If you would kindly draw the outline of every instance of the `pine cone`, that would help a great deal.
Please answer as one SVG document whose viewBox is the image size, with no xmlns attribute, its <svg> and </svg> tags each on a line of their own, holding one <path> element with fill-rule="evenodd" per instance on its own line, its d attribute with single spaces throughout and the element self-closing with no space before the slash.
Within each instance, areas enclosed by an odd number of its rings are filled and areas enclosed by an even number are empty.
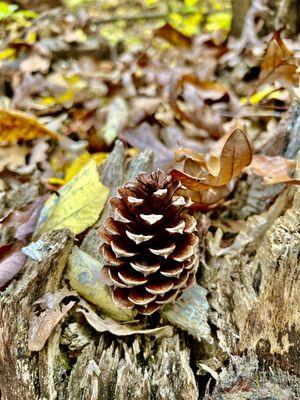
<svg viewBox="0 0 300 400">
<path fill-rule="evenodd" d="M 117 196 L 110 199 L 111 214 L 100 233 L 101 238 L 104 242 L 100 249 L 107 264 L 102 271 L 103 278 L 111 287 L 113 301 L 121 308 L 133 308 L 143 314 L 150 315 L 166 303 L 173 302 L 180 296 L 183 291 L 193 285 L 198 263 L 196 252 L 198 238 L 193 232 L 196 226 L 196 221 L 193 217 L 186 214 L 186 210 L 191 204 L 191 200 L 175 194 L 177 190 L 181 185 L 179 181 L 172 181 L 172 177 L 159 170 L 150 174 L 140 174 L 135 182 L 129 182 L 117 190 Z"/>
</svg>

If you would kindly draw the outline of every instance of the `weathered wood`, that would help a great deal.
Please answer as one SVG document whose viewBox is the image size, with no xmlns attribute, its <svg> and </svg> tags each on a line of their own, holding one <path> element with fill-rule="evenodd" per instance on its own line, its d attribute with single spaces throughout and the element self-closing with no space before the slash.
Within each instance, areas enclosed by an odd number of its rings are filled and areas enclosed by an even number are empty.
<svg viewBox="0 0 300 400">
<path fill-rule="evenodd" d="M 17 281 L 13 281 L 1 295 L 0 310 L 0 379 L 1 399 L 6 400 L 32 400 L 40 398 L 39 371 L 39 354 L 30 352 L 28 348 L 28 334 L 29 322 L 33 307 L 34 302 L 44 295 L 44 293 L 53 291 L 61 286 L 62 277 L 62 273 L 67 261 L 68 256 L 72 246 L 73 240 L 68 231 L 57 231 L 43 237 L 44 242 L 48 247 L 48 255 L 40 262 L 33 261 L 28 259 L 23 268 L 23 273 Z M 47 364 L 51 367 L 51 362 Z"/>
<path fill-rule="evenodd" d="M 114 399 L 149 400 L 153 399 L 162 400 L 168 399 L 173 400 L 198 400 L 198 390 L 194 375 L 189 364 L 189 351 L 185 344 L 181 342 L 179 335 L 154 342 L 146 338 L 136 337 L 132 343 L 128 344 L 124 341 L 110 341 L 101 336 L 98 344 L 92 343 L 85 347 L 72 370 L 68 387 L 69 395 L 68 399 L 93 399 L 110 400 Z"/>
<path fill-rule="evenodd" d="M 240 357 L 235 356 L 230 358 L 229 366 L 221 372 L 219 381 L 210 395 L 207 393 L 203 400 L 267 400 L 298 400 L 300 397 L 300 383 L 299 379 L 292 375 L 279 369 L 277 370 L 272 369 L 268 371 L 266 370 L 261 370 L 257 357 L 253 354 Z"/>
<path fill-rule="evenodd" d="M 13 281 L 1 295 L 0 312 L 0 386 L 1 400 L 46 400 L 50 399 L 69 400 L 93 399 L 110 400 L 197 400 L 204 393 L 209 374 L 216 380 L 216 387 L 207 387 L 206 400 L 231 400 L 273 398 L 277 400 L 298 399 L 300 383 L 299 342 L 300 327 L 299 306 L 300 267 L 298 257 L 300 241 L 300 190 L 291 186 L 280 194 L 269 209 L 252 216 L 228 248 L 219 247 L 222 234 L 219 229 L 214 236 L 208 232 L 206 238 L 205 261 L 200 274 L 200 284 L 206 288 L 199 295 L 199 302 L 204 301 L 207 290 L 209 307 L 205 301 L 205 318 L 201 327 L 190 336 L 178 329 L 173 337 L 155 339 L 138 335 L 126 338 L 117 338 L 107 333 L 99 333 L 87 324 L 83 316 L 74 309 L 55 328 L 41 352 L 30 352 L 28 348 L 28 330 L 30 317 L 35 309 L 34 302 L 48 292 L 53 292 L 62 286 L 64 279 L 64 269 L 73 244 L 73 237 L 66 231 L 58 231 L 42 237 L 49 253 L 39 262 L 28 259 L 18 279 Z M 124 147 L 118 142 L 114 155 L 116 162 L 111 155 L 108 165 L 118 165 L 117 172 L 105 166 L 102 177 L 113 190 L 125 179 L 130 179 L 142 169 L 148 169 L 151 164 L 151 154 L 143 153 L 132 163 L 128 171 L 124 169 Z M 101 220 L 86 235 L 81 248 L 92 257 L 98 258 L 97 226 L 101 224 Z M 278 141 L 283 145 L 282 152 L 292 148 L 286 144 L 292 141 L 297 142 L 299 132 L 295 110 L 287 132 L 282 131 L 287 140 Z M 209 313 L 214 340 L 210 339 L 210 330 L 205 320 Z M 224 362 L 227 358 L 231 363 L 225 369 Z M 187 321 L 179 320 L 178 324 L 184 325 Z M 199 381 L 196 374 L 202 375 Z M 171 318 L 176 319 L 174 312 Z"/>
<path fill-rule="evenodd" d="M 254 352 L 264 368 L 271 366 L 287 371 L 291 374 L 300 375 L 300 326 L 299 303 L 300 271 L 299 255 L 300 235 L 300 190 L 292 187 L 287 189 L 265 213 L 249 218 L 246 226 L 239 234 L 229 248 L 222 249 L 217 246 L 221 235 L 209 239 L 209 248 L 212 256 L 205 271 L 204 281 L 211 295 L 210 303 L 214 309 L 213 321 L 218 327 L 219 344 L 223 350 L 235 354 Z"/>
</svg>

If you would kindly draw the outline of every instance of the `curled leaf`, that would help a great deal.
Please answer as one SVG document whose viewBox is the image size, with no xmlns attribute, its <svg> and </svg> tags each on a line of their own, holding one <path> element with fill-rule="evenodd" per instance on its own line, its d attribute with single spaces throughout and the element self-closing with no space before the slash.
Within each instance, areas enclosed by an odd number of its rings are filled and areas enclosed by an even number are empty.
<svg viewBox="0 0 300 400">
<path fill-rule="evenodd" d="M 207 162 L 203 155 L 188 151 L 184 155 L 184 150 L 180 150 L 180 155 L 181 159 L 185 157 L 185 168 L 189 173 L 183 172 L 175 169 L 171 171 L 172 178 L 180 181 L 189 190 L 202 195 L 198 199 L 192 196 L 193 200 L 197 202 L 209 203 L 209 201 L 215 202 L 228 193 L 226 187 L 231 181 L 239 176 L 243 169 L 251 163 L 252 157 L 252 149 L 245 133 L 241 128 L 236 128 L 230 135 L 226 141 L 222 150 L 219 158 L 212 157 Z M 211 200 L 205 199 L 201 192 L 209 191 L 213 190 L 213 195 Z"/>
<path fill-rule="evenodd" d="M 126 336 L 136 334 L 143 334 L 150 335 L 158 337 L 167 336 L 167 337 L 172 336 L 173 332 L 172 327 L 168 325 L 155 328 L 143 329 L 143 325 L 136 323 L 122 323 L 118 322 L 111 318 L 107 316 L 97 314 L 88 303 L 81 299 L 78 305 L 78 311 L 84 315 L 87 321 L 96 331 L 101 332 L 109 332 L 117 336 Z"/>
<path fill-rule="evenodd" d="M 47 293 L 40 299 L 34 303 L 35 306 L 39 305 L 42 310 L 43 311 L 39 314 L 32 312 L 29 324 L 28 343 L 29 350 L 34 351 L 40 351 L 44 346 L 47 340 L 55 327 L 71 308 L 75 305 L 76 301 L 73 300 L 77 293 L 69 291 L 66 287 L 54 293 Z M 65 302 L 68 297 L 73 299 L 66 304 L 62 303 L 63 300 Z"/>
</svg>

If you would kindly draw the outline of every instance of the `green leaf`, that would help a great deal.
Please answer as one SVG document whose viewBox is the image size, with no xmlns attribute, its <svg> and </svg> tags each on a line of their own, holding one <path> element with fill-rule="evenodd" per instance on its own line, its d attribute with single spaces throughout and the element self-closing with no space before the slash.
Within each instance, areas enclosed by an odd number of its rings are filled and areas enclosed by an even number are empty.
<svg viewBox="0 0 300 400">
<path fill-rule="evenodd" d="M 12 4 L 8 4 L 4 2 L 0 2 L 0 20 L 3 19 L 10 17 L 14 12 L 15 11 L 18 9 L 18 5 Z"/>
<path fill-rule="evenodd" d="M 40 15 L 35 12 L 31 10 L 21 10 L 14 13 L 14 15 L 15 18 L 21 18 L 19 17 L 33 19 L 38 17 Z"/>
<path fill-rule="evenodd" d="M 59 190 L 58 194 L 53 194 L 46 203 L 41 213 L 40 219 L 37 226 L 37 235 L 56 229 L 67 228 L 71 230 L 75 235 L 80 233 L 92 225 L 97 221 L 109 195 L 109 189 L 100 182 L 96 164 L 95 161 L 91 161 L 88 165 L 83 168 L 80 173 L 73 178 L 70 182 Z"/>
<path fill-rule="evenodd" d="M 95 305 L 115 320 L 124 321 L 132 320 L 135 316 L 131 310 L 123 310 L 118 308 L 113 302 L 107 285 L 105 285 L 101 279 L 101 275 L 102 264 L 97 260 L 85 252 L 81 250 L 76 246 L 74 246 L 68 262 L 68 269 L 67 276 L 69 280 L 71 288 L 81 295 L 81 296 Z"/>
</svg>

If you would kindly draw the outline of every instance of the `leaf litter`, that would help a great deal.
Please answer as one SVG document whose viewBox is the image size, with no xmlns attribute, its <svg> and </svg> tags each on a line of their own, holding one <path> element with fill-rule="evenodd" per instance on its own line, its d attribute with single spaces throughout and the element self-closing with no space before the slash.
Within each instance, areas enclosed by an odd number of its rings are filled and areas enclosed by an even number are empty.
<svg viewBox="0 0 300 400">
<path fill-rule="evenodd" d="M 194 209 L 205 210 L 209 227 L 215 227 L 225 234 L 236 236 L 245 223 L 234 210 L 241 190 L 253 175 L 261 177 L 263 184 L 299 184 L 299 180 L 293 177 L 294 161 L 285 158 L 284 148 L 276 144 L 271 153 L 261 138 L 270 136 L 270 122 L 274 136 L 278 132 L 286 111 L 295 99 L 298 85 L 298 57 L 299 47 L 295 41 L 287 40 L 285 31 L 276 31 L 271 38 L 259 34 L 257 21 L 264 18 L 266 9 L 256 0 L 248 11 L 248 20 L 240 39 L 227 36 L 230 27 L 225 19 L 216 31 L 217 18 L 209 22 L 201 33 L 199 26 L 201 7 L 195 12 L 194 25 L 188 17 L 146 22 L 132 24 L 131 30 L 140 40 L 132 40 L 129 29 L 121 34 L 114 22 L 101 25 L 99 11 L 87 5 L 79 10 L 57 9 L 47 10 L 47 15 L 35 11 L 22 17 L 25 28 L 18 26 L 17 8 L 8 7 L 4 17 L 9 23 L 0 54 L 0 64 L 4 82 L 0 100 L 0 186 L 3 198 L 0 271 L 0 285 L 4 288 L 18 274 L 24 264 L 26 255 L 39 262 L 45 258 L 48 250 L 44 247 L 43 234 L 56 229 L 67 228 L 76 236 L 79 245 L 85 235 L 92 232 L 107 204 L 110 189 L 100 181 L 101 173 L 117 139 L 122 140 L 127 149 L 124 156 L 126 168 L 142 150 L 153 150 L 155 166 L 171 173 L 174 179 L 180 179 L 194 201 Z M 79 301 L 75 307 L 74 292 L 62 289 L 41 299 L 38 304 L 43 310 L 40 315 L 32 315 L 28 348 L 37 351 L 41 349 L 60 320 L 76 309 L 96 331 L 124 335 L 142 333 L 169 335 L 171 326 L 147 328 L 139 321 L 130 327 L 118 322 L 119 310 L 112 310 L 106 299 L 103 283 L 94 277 L 100 262 L 74 246 L 66 276 Z M 189 309 L 184 300 L 162 314 L 163 318 L 189 332 L 195 337 L 210 341 L 205 295 L 201 291 L 203 307 Z M 203 330 L 199 331 L 190 317 L 196 311 L 203 319 Z M 20 196 L 18 188 L 32 188 Z M 68 304 L 62 304 L 64 298 L 71 298 Z M 103 291 L 103 298 L 94 294 Z M 102 35 L 94 35 L 98 28 Z M 83 298 L 95 305 L 94 309 Z M 88 283 L 83 276 L 92 278 Z M 176 9 L 173 15 L 181 15 Z"/>
</svg>

